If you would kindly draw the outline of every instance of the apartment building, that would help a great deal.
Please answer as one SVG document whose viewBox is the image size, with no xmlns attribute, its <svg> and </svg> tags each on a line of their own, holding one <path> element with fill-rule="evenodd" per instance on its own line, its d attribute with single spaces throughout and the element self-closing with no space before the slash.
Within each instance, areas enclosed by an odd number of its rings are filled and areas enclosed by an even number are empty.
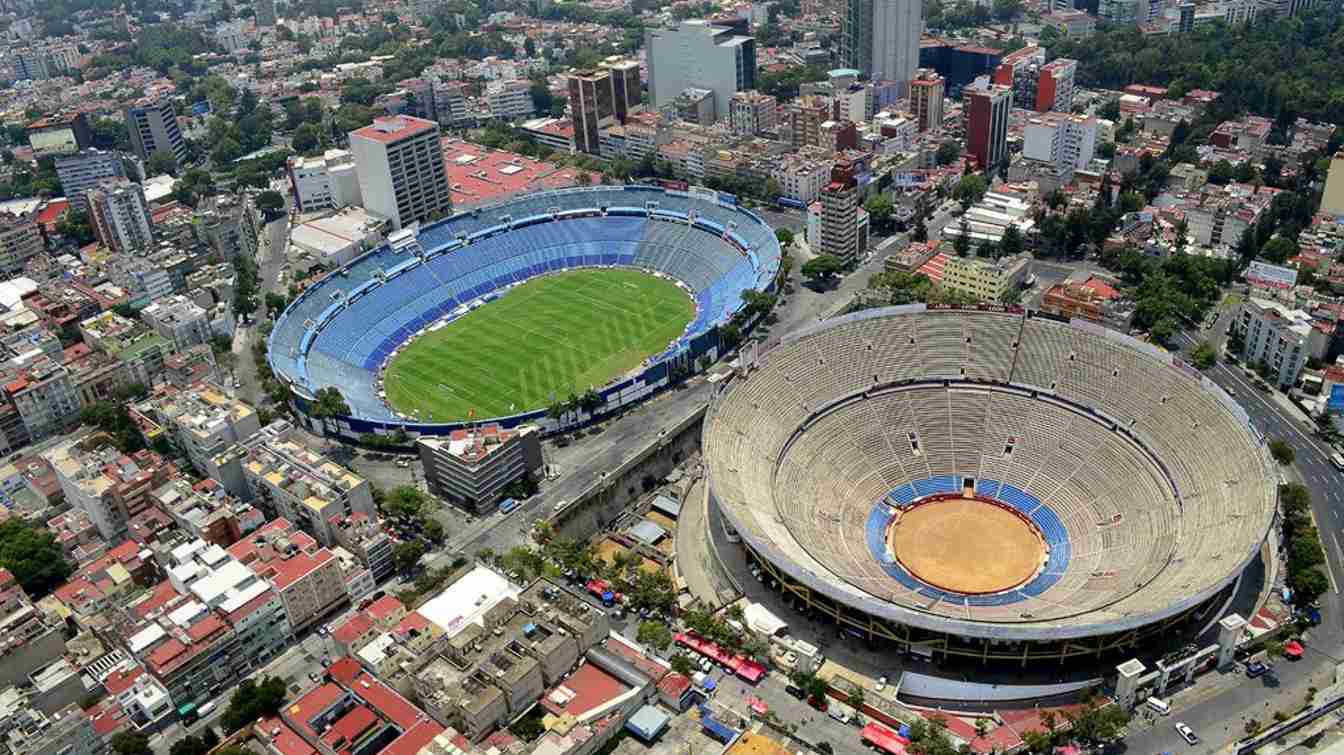
<svg viewBox="0 0 1344 755">
<path fill-rule="evenodd" d="M 31 706 L 23 706 L 11 721 L 12 726 L 6 734 L 5 739 L 10 755 L 105 755 L 107 745 L 95 730 L 91 719 L 76 703 L 72 703 L 49 715 Z"/>
<path fill-rule="evenodd" d="M 151 450 L 143 449 L 128 456 L 111 445 L 107 436 L 101 433 L 91 433 L 78 437 L 65 439 L 44 454 L 56 473 L 67 502 L 88 514 L 103 537 L 110 542 L 119 542 L 125 538 L 128 520 L 139 514 L 151 505 L 148 493 L 179 474 L 176 467 Z"/>
<path fill-rule="evenodd" d="M 933 129 L 941 128 L 944 114 L 945 80 L 934 69 L 920 68 L 910 83 L 910 107 L 915 118 L 920 133 Z"/>
<path fill-rule="evenodd" d="M 317 541 L 287 520 L 282 518 L 273 520 L 255 532 L 229 547 L 228 553 L 250 568 L 279 594 L 289 620 L 289 625 L 295 633 L 301 633 L 341 608 L 349 605 L 349 594 L 339 561 L 331 551 L 318 545 Z"/>
<path fill-rule="evenodd" d="M 1290 308 L 1276 301 L 1254 297 L 1250 297 L 1240 305 L 1234 328 L 1244 341 L 1242 356 L 1244 364 L 1253 365 L 1265 364 L 1276 386 L 1290 386 L 1295 384 L 1309 358 L 1324 356 L 1330 340 L 1326 334 L 1314 328 L 1311 315 L 1304 311 Z"/>
<path fill-rule="evenodd" d="M 194 484 L 184 479 L 175 479 L 150 492 L 150 498 L 156 507 L 170 517 L 172 522 L 193 538 L 224 547 L 228 547 L 266 523 L 265 515 L 255 506 L 242 502 L 231 496 L 214 480 L 205 480 Z"/>
<path fill-rule="evenodd" d="M 857 187 L 852 179 L 834 177 L 822 190 L 820 196 L 822 207 L 820 230 L 820 253 L 836 257 L 847 265 L 852 264 L 857 260 L 860 250 L 858 243 L 858 222 L 859 196 Z"/>
<path fill-rule="evenodd" d="M 447 627 L 442 653 L 428 662 L 414 677 L 415 693 L 433 718 L 442 723 L 457 722 L 464 736 L 477 742 L 499 725 L 531 707 L 547 687 L 562 680 L 588 651 L 607 637 L 610 627 L 607 615 L 564 587 L 543 578 L 521 592 L 500 575 L 484 567 L 478 567 L 460 579 L 418 612 L 436 625 L 449 615 L 462 618 Z M 482 603 L 480 595 L 491 596 Z"/>
<path fill-rule="evenodd" d="M 111 310 L 82 321 L 79 328 L 83 342 L 96 352 L 118 360 L 122 363 L 127 381 L 150 387 L 164 380 L 164 359 L 172 351 L 171 344 L 141 322 L 122 317 Z"/>
<path fill-rule="evenodd" d="M 495 423 L 468 429 L 456 430 L 446 437 L 422 437 L 417 440 L 417 447 L 429 489 L 452 503 L 477 514 L 484 514 L 494 506 L 507 486 L 520 478 L 534 474 L 541 468 L 540 432 L 535 426 L 527 426 L 517 429 L 505 429 Z"/>
<path fill-rule="evenodd" d="M 349 133 L 350 150 L 355 160 L 360 192 L 367 209 L 390 219 L 395 231 L 412 223 L 437 219 L 451 212 L 451 191 L 444 165 L 437 124 L 431 121 L 401 115 L 374 119 L 373 124 Z"/>
<path fill-rule="evenodd" d="M 105 179 L 144 179 L 144 167 L 136 156 L 90 148 L 74 154 L 58 156 L 55 160 L 55 169 L 63 190 L 72 207 L 78 210 L 88 210 L 87 192 Z M 135 171 L 134 175 L 127 173 L 128 164 Z"/>
<path fill-rule="evenodd" d="M 376 510 L 368 481 L 292 439 L 293 427 L 279 420 L 263 428 L 244 443 L 235 445 L 214 458 L 209 466 L 211 476 L 222 483 L 229 492 L 297 525 L 326 547 L 339 543 L 333 520 L 340 521 L 357 512 L 376 518 Z"/>
<path fill-rule="evenodd" d="M 227 395 L 211 384 L 183 391 L 166 385 L 130 408 L 132 418 L 140 424 L 142 433 L 149 443 L 160 437 L 168 437 L 198 469 L 207 470 L 213 458 L 223 453 L 233 444 L 243 442 L 259 431 L 261 426 L 256 412 L 250 405 Z"/>
<path fill-rule="evenodd" d="M 995 260 L 972 257 L 948 257 L 943 269 L 942 285 L 948 289 L 968 294 L 983 302 L 998 302 L 1010 291 L 1020 287 L 1027 276 L 1030 260 L 1026 255 Z"/>
<path fill-rule="evenodd" d="M 278 753 L 301 752 L 328 755 L 354 750 L 352 743 L 366 743 L 385 753 L 418 753 L 443 733 L 444 727 L 430 719 L 425 713 L 392 688 L 361 667 L 355 659 L 347 657 L 337 661 L 328 668 L 325 682 L 302 695 L 281 710 L 278 723 L 297 736 L 283 740 L 283 746 L 271 745 Z M 268 739 L 271 732 L 283 732 L 279 725 L 268 729 L 262 726 L 261 738 Z"/>
<path fill-rule="evenodd" d="M 134 152 L 146 163 L 154 153 L 163 153 L 171 155 L 177 164 L 181 164 L 187 156 L 187 148 L 171 102 L 166 99 L 150 99 L 139 100 L 126 109 L 125 116 Z"/>
<path fill-rule="evenodd" d="M 772 164 L 770 176 L 779 184 L 782 195 L 809 204 L 819 198 L 823 189 L 830 181 L 832 163 L 828 155 L 823 155 L 819 150 L 801 150 L 791 154 L 782 156 Z"/>
<path fill-rule="evenodd" d="M 992 169 L 1007 157 L 1007 135 L 1009 114 L 1013 105 L 1013 90 L 1009 87 L 990 84 L 987 77 L 981 77 L 963 90 L 963 102 L 967 153 L 975 157 L 982 168 Z"/>
<path fill-rule="evenodd" d="M 92 146 L 93 138 L 87 117 L 82 113 L 63 113 L 45 117 L 31 123 L 27 127 L 28 142 L 35 156 L 41 157 L 75 153 Z"/>
<path fill-rule="evenodd" d="M 363 205 L 354 158 L 347 150 L 330 149 L 319 157 L 291 157 L 288 162 L 288 171 L 293 192 L 301 212 L 305 213 Z"/>
<path fill-rule="evenodd" d="M 395 568 L 392 552 L 392 541 L 379 525 L 377 516 L 358 511 L 344 517 L 335 517 L 332 523 L 337 543 L 358 558 L 369 570 L 374 580 L 380 583 L 394 574 Z"/>
<path fill-rule="evenodd" d="M 1023 156 L 1028 159 L 1039 161 L 1069 172 L 1087 168 L 1095 156 L 1097 140 L 1098 122 L 1094 116 L 1072 115 L 1061 113 L 1047 113 L 1027 120 L 1023 132 Z"/>
<path fill-rule="evenodd" d="M 780 112 L 781 121 L 780 125 L 781 135 L 787 134 L 791 145 L 796 149 L 806 146 L 818 146 L 820 142 L 819 133 L 821 124 L 832 119 L 833 106 L 826 98 L 816 95 L 807 95 L 795 99 L 783 106 Z"/>
<path fill-rule="evenodd" d="M 6 381 L 3 388 L 6 397 L 17 413 L 29 441 L 38 442 L 58 433 L 68 431 L 78 424 L 81 402 L 74 378 L 69 368 L 47 355 L 40 355 L 20 367 L 9 368 L 0 373 Z M 12 441 L 18 438 L 7 431 L 7 435 Z"/>
<path fill-rule="evenodd" d="M 184 295 L 173 295 L 157 298 L 140 312 L 140 317 L 163 338 L 172 345 L 173 351 L 182 351 L 196 345 L 209 345 L 213 332 L 209 312 Z"/>
<path fill-rule="evenodd" d="M 45 243 L 37 221 L 38 211 L 12 213 L 7 211 L 0 211 L 0 274 L 12 276 L 22 273 L 28 261 L 45 252 Z"/>
<path fill-rule="evenodd" d="M 149 210 L 142 186 L 123 177 L 102 179 L 86 193 L 86 201 L 93 228 L 99 241 L 115 252 L 126 253 L 147 250 L 153 246 L 154 240 Z"/>
<path fill-rule="evenodd" d="M 64 637 L 61 625 L 36 608 L 12 574 L 6 569 L 0 568 L 0 686 L 24 684 L 31 673 L 60 658 L 64 652 Z"/>
<path fill-rule="evenodd" d="M 632 114 L 640 110 L 642 96 L 638 62 L 612 57 L 602 62 L 597 68 L 572 71 L 566 75 L 566 85 L 574 132 L 574 147 L 580 151 L 598 155 L 602 130 L 618 124 L 624 124 Z"/>
<path fill-rule="evenodd" d="M 777 125 L 776 112 L 778 108 L 778 100 L 772 95 L 768 95 L 755 90 L 742 91 L 732 94 L 729 106 L 729 121 L 731 129 L 735 134 L 756 135 L 774 131 Z"/>
<path fill-rule="evenodd" d="M 530 81 L 525 79 L 510 80 L 489 82 L 486 87 L 485 96 L 486 102 L 492 116 L 497 119 L 508 120 L 531 117 L 535 112 L 535 107 L 530 93 L 531 87 Z"/>
<path fill-rule="evenodd" d="M 126 608 L 128 615 L 140 621 L 125 641 L 127 650 L 162 684 L 179 710 L 194 708 L 279 654 L 293 639 L 287 613 L 278 593 L 259 575 L 218 546 L 197 539 L 175 546 L 168 555 L 167 580 Z"/>
</svg>

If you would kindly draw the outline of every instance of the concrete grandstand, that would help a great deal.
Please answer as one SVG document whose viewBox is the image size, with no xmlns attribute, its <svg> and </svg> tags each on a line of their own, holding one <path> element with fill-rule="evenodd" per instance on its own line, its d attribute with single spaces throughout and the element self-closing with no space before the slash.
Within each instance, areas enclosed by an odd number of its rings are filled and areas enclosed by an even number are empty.
<svg viewBox="0 0 1344 755">
<path fill-rule="evenodd" d="M 291 386 L 303 407 L 321 387 L 337 386 L 353 412 L 339 427 L 349 436 L 396 427 L 432 435 L 449 432 L 461 423 L 423 423 L 394 412 L 380 394 L 378 378 L 388 360 L 407 340 L 490 300 L 529 278 L 560 270 L 585 267 L 628 267 L 673 279 L 695 298 L 696 316 L 683 335 L 639 374 L 602 388 L 598 393 L 627 403 L 640 400 L 670 383 L 673 364 L 693 371 L 703 356 L 718 358 L 718 327 L 742 308 L 741 292 L 772 287 L 779 266 L 780 247 L 772 229 L 752 212 L 736 205 L 735 198 L 705 190 L 673 191 L 647 186 L 590 187 L 538 193 L 458 214 L 443 221 L 393 234 L 387 243 L 351 261 L 303 292 L 276 321 L 268 345 L 269 362 L 275 374 Z M 545 421 L 544 411 L 499 418 L 506 426 L 525 421 Z"/>
<path fill-rule="evenodd" d="M 869 638 L 889 640 L 914 653 L 1013 661 L 1129 653 L 1156 634 L 1213 618 L 1267 536 L 1275 511 L 1277 477 L 1260 436 L 1238 404 L 1174 355 L 1094 324 L 1019 310 L 945 310 L 916 305 L 855 313 L 790 335 L 716 396 L 704 423 L 704 453 L 713 498 L 764 572 L 795 599 Z M 1001 517 L 980 536 L 970 536 L 974 515 Z M 956 532 L 937 532 L 939 515 Z"/>
</svg>

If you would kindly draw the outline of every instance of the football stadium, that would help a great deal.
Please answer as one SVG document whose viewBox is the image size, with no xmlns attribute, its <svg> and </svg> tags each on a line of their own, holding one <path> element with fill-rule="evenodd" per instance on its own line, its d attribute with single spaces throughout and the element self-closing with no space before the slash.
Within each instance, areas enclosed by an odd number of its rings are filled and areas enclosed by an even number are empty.
<svg viewBox="0 0 1344 755">
<path fill-rule="evenodd" d="M 1216 621 L 1268 534 L 1276 506 L 1276 470 L 1246 413 L 1220 389 L 1169 352 L 1091 323 L 1016 309 L 954 310 L 914 305 L 857 312 L 789 335 L 720 391 L 704 420 L 703 446 L 711 497 L 769 581 L 796 605 L 828 616 L 851 634 L 931 658 L 1008 662 L 1114 657 Z"/>
<path fill-rule="evenodd" d="M 770 289 L 779 266 L 780 247 L 772 229 L 732 196 L 702 189 L 680 191 L 648 186 L 583 188 L 531 194 L 421 227 L 406 228 L 306 289 L 275 322 L 267 348 L 272 371 L 291 386 L 303 407 L 324 387 L 337 387 L 352 411 L 338 426 L 347 437 L 399 428 L 427 434 L 447 433 L 467 420 L 497 420 L 506 425 L 545 419 L 548 403 L 594 390 L 608 406 L 639 401 L 718 356 L 718 328 L 740 310 L 743 291 Z"/>
</svg>

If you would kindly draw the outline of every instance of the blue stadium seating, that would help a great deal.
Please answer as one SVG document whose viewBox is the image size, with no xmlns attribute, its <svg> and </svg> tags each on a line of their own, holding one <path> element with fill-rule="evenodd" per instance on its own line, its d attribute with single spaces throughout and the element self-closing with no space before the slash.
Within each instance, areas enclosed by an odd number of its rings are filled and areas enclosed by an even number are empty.
<svg viewBox="0 0 1344 755">
<path fill-rule="evenodd" d="M 699 308 L 683 339 L 657 358 L 674 355 L 686 341 L 713 328 L 741 307 L 741 291 L 768 286 L 778 269 L 780 250 L 772 230 L 753 214 L 686 194 L 647 187 L 596 187 L 528 195 L 495 207 L 466 212 L 418 229 L 414 243 L 377 247 L 303 293 L 275 323 L 268 353 L 273 369 L 311 391 L 327 385 L 339 385 L 357 416 L 374 419 L 395 419 L 377 394 L 377 372 L 390 353 L 417 331 L 453 313 L 455 308 L 542 273 L 582 266 L 624 265 L 658 271 L 686 284 L 694 294 Z M 675 218 L 673 222 L 649 220 L 645 202 L 657 203 L 657 216 Z M 722 238 L 725 231 L 750 249 L 745 253 Z M 619 209 L 619 214 L 591 215 L 597 208 Z M 555 209 L 570 214 L 558 219 L 552 214 Z M 691 212 L 698 218 L 694 225 L 686 221 Z"/>
</svg>

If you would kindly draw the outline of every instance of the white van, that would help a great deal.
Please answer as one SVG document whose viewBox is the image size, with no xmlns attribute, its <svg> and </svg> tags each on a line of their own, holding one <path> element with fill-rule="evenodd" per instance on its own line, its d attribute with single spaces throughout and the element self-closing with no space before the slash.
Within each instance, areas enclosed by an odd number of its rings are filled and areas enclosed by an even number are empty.
<svg viewBox="0 0 1344 755">
<path fill-rule="evenodd" d="M 1332 453 L 1330 459 L 1334 466 L 1339 470 L 1344 471 L 1344 455 L 1337 451 Z"/>
<path fill-rule="evenodd" d="M 1169 715 L 1171 711 L 1170 706 L 1166 701 L 1155 697 L 1149 697 L 1145 703 L 1149 709 L 1163 716 Z"/>
</svg>

